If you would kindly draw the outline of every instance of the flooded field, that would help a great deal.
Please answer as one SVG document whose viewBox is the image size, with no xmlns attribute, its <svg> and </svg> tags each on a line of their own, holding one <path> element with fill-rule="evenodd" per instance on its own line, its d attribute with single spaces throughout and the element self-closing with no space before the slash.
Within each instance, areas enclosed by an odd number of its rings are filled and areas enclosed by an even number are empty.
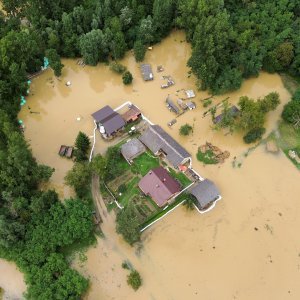
<svg viewBox="0 0 300 300">
<path fill-rule="evenodd" d="M 3 300 L 12 300 L 23 299 L 22 294 L 25 292 L 26 288 L 24 281 L 23 276 L 18 270 L 15 264 L 6 261 L 2 259 L 0 259 L 0 286 L 4 291 Z"/>
<path fill-rule="evenodd" d="M 186 62 L 190 55 L 190 46 L 186 44 L 183 32 L 175 32 L 159 45 L 155 45 L 152 51 L 148 51 L 145 61 L 151 63 L 154 73 L 154 81 L 144 83 L 132 54 L 128 53 L 122 63 L 132 72 L 134 79 L 132 86 L 123 86 L 121 76 L 112 73 L 107 66 L 87 67 L 78 66 L 75 60 L 63 60 L 65 66 L 61 80 L 55 78 L 50 70 L 33 80 L 30 95 L 19 116 L 26 126 L 25 135 L 38 161 L 51 166 L 56 170 L 49 185 L 56 188 L 62 197 L 73 196 L 72 191 L 63 185 L 63 179 L 73 162 L 59 157 L 57 153 L 61 144 L 72 145 L 79 130 L 91 136 L 93 131 L 93 122 L 90 114 L 107 104 L 114 108 L 128 100 L 136 104 L 151 121 L 162 126 L 193 155 L 193 166 L 201 175 L 214 181 L 221 191 L 223 198 L 210 213 L 201 215 L 196 212 L 186 212 L 184 208 L 180 207 L 145 232 L 142 237 L 142 247 L 130 248 L 115 232 L 113 215 L 108 215 L 103 224 L 104 239 L 99 239 L 97 246 L 88 250 L 86 265 L 75 264 L 76 268 L 91 279 L 91 287 L 85 299 L 149 299 L 154 300 L 175 299 L 300 299 L 299 279 L 300 273 L 300 239 L 298 233 L 300 223 L 299 212 L 300 176 L 298 171 L 281 153 L 277 155 L 268 154 L 262 144 L 245 157 L 248 146 L 244 144 L 240 134 L 228 135 L 210 130 L 211 120 L 209 116 L 201 118 L 205 110 L 199 100 L 208 97 L 206 92 L 198 92 L 195 99 L 197 108 L 178 117 L 177 122 L 171 129 L 166 124 L 176 116 L 166 108 L 165 99 L 169 94 L 175 102 L 177 91 L 184 89 L 195 89 L 195 77 L 189 77 Z M 284 88 L 279 76 L 262 73 L 258 78 L 247 80 L 239 91 L 214 98 L 214 105 L 229 96 L 230 103 L 236 103 L 240 96 L 246 95 L 256 98 L 276 90 L 280 95 L 282 103 L 278 109 L 268 115 L 267 128 L 269 132 L 275 128 L 284 103 L 289 100 L 289 94 Z M 221 166 L 204 166 L 196 160 L 197 147 L 207 141 L 230 152 L 230 158 Z M 120 267 L 124 259 L 129 259 L 142 276 L 144 281 L 142 288 L 135 292 L 127 286 L 126 279 L 127 272 Z M 179 127 L 186 123 L 193 125 L 193 134 L 188 137 L 179 137 Z M 172 75 L 176 84 L 168 89 L 161 89 L 162 75 Z M 108 144 L 97 135 L 96 152 L 104 152 Z M 164 65 L 164 73 L 156 73 L 157 65 Z M 241 166 L 233 168 L 232 163 L 234 156 Z M 70 88 L 65 85 L 66 81 L 71 81 Z"/>
</svg>

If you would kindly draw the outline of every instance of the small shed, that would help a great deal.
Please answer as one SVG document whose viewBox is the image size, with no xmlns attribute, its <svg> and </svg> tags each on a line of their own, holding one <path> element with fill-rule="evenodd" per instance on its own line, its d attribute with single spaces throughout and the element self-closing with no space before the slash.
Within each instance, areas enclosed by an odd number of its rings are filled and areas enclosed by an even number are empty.
<svg viewBox="0 0 300 300">
<path fill-rule="evenodd" d="M 121 153 L 123 156 L 128 162 L 130 165 L 133 161 L 133 159 L 137 157 L 146 151 L 146 147 L 136 138 L 135 138 L 128 141 L 124 144 L 121 147 Z"/>
<path fill-rule="evenodd" d="M 178 108 L 172 100 L 171 100 L 168 96 L 166 100 L 167 106 L 169 109 L 177 114 L 181 113 L 180 112 L 179 108 Z"/>
<path fill-rule="evenodd" d="M 141 66 L 140 66 L 143 79 L 146 81 L 149 81 L 154 79 L 154 78 L 151 66 L 150 64 L 141 64 Z"/>
<path fill-rule="evenodd" d="M 196 97 L 195 96 L 195 92 L 192 90 L 185 90 L 185 93 L 188 99 Z"/>
<path fill-rule="evenodd" d="M 135 121 L 141 116 L 141 111 L 134 105 L 132 103 L 129 107 L 129 108 L 130 109 L 123 114 L 122 113 L 122 117 L 126 123 L 134 122 Z"/>
<path fill-rule="evenodd" d="M 186 104 L 189 110 L 192 110 L 196 108 L 196 106 L 195 102 L 191 101 L 187 101 Z"/>
<path fill-rule="evenodd" d="M 229 112 L 230 116 L 235 117 L 239 116 L 240 110 L 234 105 L 229 108 Z M 224 113 L 223 113 L 219 115 L 214 118 L 213 121 L 214 124 L 217 124 L 221 122 L 224 116 Z"/>
<path fill-rule="evenodd" d="M 190 194 L 194 196 L 197 200 L 195 204 L 200 211 L 202 211 L 208 209 L 213 203 L 221 198 L 220 193 L 218 189 L 213 182 L 208 179 L 204 179 L 206 180 L 201 181 L 196 184 L 193 185 L 189 191 Z"/>
</svg>

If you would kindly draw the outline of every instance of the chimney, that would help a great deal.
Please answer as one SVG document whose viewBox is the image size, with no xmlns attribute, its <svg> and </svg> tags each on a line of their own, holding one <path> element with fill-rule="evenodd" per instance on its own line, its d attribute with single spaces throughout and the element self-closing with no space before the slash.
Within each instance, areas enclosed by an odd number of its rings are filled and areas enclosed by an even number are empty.
<svg viewBox="0 0 300 300">
<path fill-rule="evenodd" d="M 159 188 L 159 184 L 156 184 L 156 188 Z"/>
<path fill-rule="evenodd" d="M 166 180 L 166 178 L 163 178 L 163 182 L 167 181 Z"/>
</svg>

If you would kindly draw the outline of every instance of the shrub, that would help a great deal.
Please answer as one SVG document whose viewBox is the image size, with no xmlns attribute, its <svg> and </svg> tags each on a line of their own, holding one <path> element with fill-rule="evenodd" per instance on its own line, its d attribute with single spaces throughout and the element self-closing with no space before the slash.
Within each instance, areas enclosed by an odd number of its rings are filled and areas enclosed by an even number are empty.
<svg viewBox="0 0 300 300">
<path fill-rule="evenodd" d="M 123 75 L 122 77 L 123 81 L 124 84 L 127 85 L 131 84 L 133 79 L 133 78 L 132 74 L 128 71 L 126 71 Z"/>
<path fill-rule="evenodd" d="M 255 128 L 249 131 L 243 138 L 245 143 L 249 144 L 261 139 L 266 130 L 262 127 L 258 127 L 260 128 Z"/>
<path fill-rule="evenodd" d="M 140 274 L 135 270 L 134 270 L 128 275 L 127 280 L 128 285 L 131 285 L 134 290 L 136 291 L 142 284 L 142 280 Z"/>
<path fill-rule="evenodd" d="M 185 136 L 189 135 L 192 130 L 192 126 L 188 125 L 190 124 L 186 124 L 181 126 L 179 132 L 181 133 L 179 134 Z"/>
<path fill-rule="evenodd" d="M 125 269 L 130 270 L 131 268 L 131 266 L 129 262 L 127 261 L 123 261 L 122 264 L 122 268 Z"/>
<path fill-rule="evenodd" d="M 126 66 L 123 65 L 115 61 L 114 61 L 110 63 L 110 70 L 111 70 L 116 73 L 120 74 L 124 73 L 127 69 Z"/>
<path fill-rule="evenodd" d="M 125 184 L 121 184 L 118 188 L 118 193 L 124 193 L 127 189 L 126 185 Z"/>
</svg>

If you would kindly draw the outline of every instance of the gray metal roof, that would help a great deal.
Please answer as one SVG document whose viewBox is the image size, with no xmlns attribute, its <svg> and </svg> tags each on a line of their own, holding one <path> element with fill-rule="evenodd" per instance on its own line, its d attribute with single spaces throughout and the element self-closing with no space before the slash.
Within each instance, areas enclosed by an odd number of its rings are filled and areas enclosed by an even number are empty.
<svg viewBox="0 0 300 300">
<path fill-rule="evenodd" d="M 153 80 L 153 74 L 152 69 L 150 64 L 141 64 L 140 69 L 141 67 L 141 72 L 144 80 L 146 81 Z"/>
<path fill-rule="evenodd" d="M 144 144 L 154 153 L 156 153 L 161 150 L 165 152 L 167 160 L 175 167 L 177 167 L 186 159 L 192 156 L 180 145 L 166 132 L 158 125 L 152 125 L 139 137 L 140 141 Z"/>
<path fill-rule="evenodd" d="M 92 115 L 95 121 L 103 126 L 105 130 L 106 134 L 110 135 L 125 126 L 125 122 L 120 115 L 116 112 L 109 106 L 108 105 L 94 113 Z"/>
<path fill-rule="evenodd" d="M 196 203 L 195 203 L 200 210 L 205 208 L 211 203 L 215 201 L 220 196 L 220 192 L 213 182 L 208 179 L 205 179 L 205 180 L 193 185 L 189 191 L 197 200 Z"/>
<path fill-rule="evenodd" d="M 179 114 L 180 110 L 179 109 L 172 100 L 168 97 L 167 96 L 166 102 L 168 107 L 177 114 Z"/>
<path fill-rule="evenodd" d="M 229 114 L 230 116 L 235 117 L 240 113 L 240 110 L 234 105 L 229 108 Z M 213 121 L 216 124 L 220 123 L 222 121 L 224 114 L 225 113 L 221 113 L 221 114 L 215 117 Z"/>
<path fill-rule="evenodd" d="M 144 145 L 136 138 L 134 138 L 132 139 L 121 146 L 121 152 L 122 154 L 125 158 L 126 159 L 130 161 L 146 151 L 146 149 Z"/>
</svg>

